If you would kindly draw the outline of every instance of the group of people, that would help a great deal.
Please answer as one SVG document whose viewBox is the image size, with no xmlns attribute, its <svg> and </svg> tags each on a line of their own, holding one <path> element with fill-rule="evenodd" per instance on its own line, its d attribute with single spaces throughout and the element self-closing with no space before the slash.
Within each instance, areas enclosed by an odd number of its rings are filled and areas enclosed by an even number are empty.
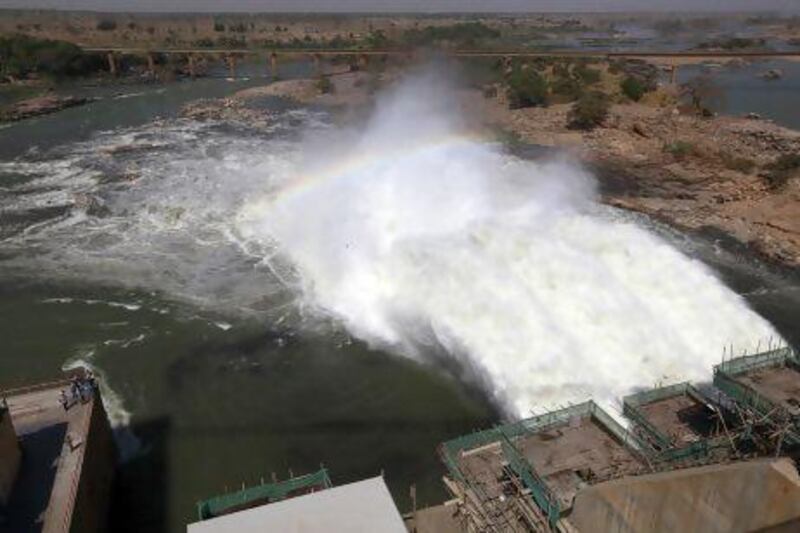
<svg viewBox="0 0 800 533">
<path fill-rule="evenodd" d="M 87 371 L 84 376 L 74 375 L 70 381 L 70 385 L 68 389 L 62 389 L 60 401 L 64 409 L 67 410 L 78 402 L 85 403 L 91 400 L 97 385 L 91 371 Z"/>
</svg>

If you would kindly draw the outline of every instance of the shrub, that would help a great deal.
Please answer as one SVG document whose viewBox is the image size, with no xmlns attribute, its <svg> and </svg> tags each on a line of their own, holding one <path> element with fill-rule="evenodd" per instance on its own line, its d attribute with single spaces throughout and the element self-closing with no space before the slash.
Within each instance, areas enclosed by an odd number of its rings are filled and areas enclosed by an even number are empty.
<svg viewBox="0 0 800 533">
<path fill-rule="evenodd" d="M 578 80 L 570 77 L 561 77 L 552 82 L 550 87 L 552 93 L 558 95 L 566 97 L 569 101 L 573 101 L 579 98 L 583 93 L 583 87 Z"/>
<path fill-rule="evenodd" d="M 791 178 L 795 177 L 800 169 L 800 153 L 796 154 L 786 154 L 782 155 L 765 167 L 767 171 L 764 175 L 771 190 L 777 190 L 783 188 Z"/>
<path fill-rule="evenodd" d="M 682 159 L 695 153 L 695 145 L 689 142 L 679 140 L 664 144 L 663 151 L 669 153 L 678 159 Z"/>
<path fill-rule="evenodd" d="M 622 91 L 625 96 L 634 101 L 639 101 L 645 93 L 645 87 L 640 81 L 635 78 L 629 76 L 622 81 L 620 85 Z"/>
<path fill-rule="evenodd" d="M 99 56 L 86 54 L 77 46 L 68 42 L 35 38 L 22 35 L 8 37 L 0 37 L 0 74 L 6 76 L 23 77 L 31 73 L 36 72 L 57 76 L 76 75 L 86 74 L 101 69 L 104 64 Z"/>
<path fill-rule="evenodd" d="M 317 89 L 323 94 L 328 94 L 333 92 L 334 88 L 333 84 L 328 77 L 322 76 L 317 80 L 316 85 Z"/>
<path fill-rule="evenodd" d="M 517 67 L 512 70 L 507 83 L 507 96 L 509 101 L 509 105 L 512 109 L 536 106 L 542 106 L 547 104 L 547 95 L 548 89 L 546 80 L 539 74 L 533 71 L 527 70 Z"/>
<path fill-rule="evenodd" d="M 610 107 L 609 99 L 607 95 L 598 91 L 591 91 L 583 94 L 574 104 L 568 115 L 568 127 L 575 129 L 580 129 L 589 130 L 602 123 L 607 118 Z"/>
<path fill-rule="evenodd" d="M 583 64 L 578 64 L 573 71 L 574 75 L 585 85 L 591 85 L 595 84 L 599 82 L 601 78 L 600 72 L 587 66 Z"/>
<path fill-rule="evenodd" d="M 115 21 L 106 19 L 98 21 L 96 28 L 101 31 L 111 31 L 116 29 L 117 25 Z"/>
<path fill-rule="evenodd" d="M 745 157 L 740 157 L 729 154 L 721 154 L 722 161 L 726 168 L 747 174 L 751 173 L 754 168 L 755 168 L 756 164 L 753 160 Z"/>
</svg>

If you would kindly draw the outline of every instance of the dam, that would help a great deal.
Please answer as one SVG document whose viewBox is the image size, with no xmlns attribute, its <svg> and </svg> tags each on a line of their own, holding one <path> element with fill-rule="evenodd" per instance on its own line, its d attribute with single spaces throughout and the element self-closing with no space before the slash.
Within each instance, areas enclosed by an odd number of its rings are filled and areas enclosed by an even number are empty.
<svg viewBox="0 0 800 533">
<path fill-rule="evenodd" d="M 111 490 L 116 460 L 116 450 L 108 420 L 98 389 L 89 375 L 78 369 L 63 379 L 0 392 L 0 531 L 56 533 L 92 533 L 106 531 Z"/>
</svg>

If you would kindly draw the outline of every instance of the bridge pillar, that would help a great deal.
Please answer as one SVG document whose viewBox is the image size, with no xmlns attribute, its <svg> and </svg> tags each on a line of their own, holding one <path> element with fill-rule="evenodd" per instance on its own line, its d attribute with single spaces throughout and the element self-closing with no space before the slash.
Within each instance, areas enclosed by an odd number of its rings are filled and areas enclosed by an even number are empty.
<svg viewBox="0 0 800 533">
<path fill-rule="evenodd" d="M 366 70 L 368 66 L 369 61 L 369 57 L 365 54 L 360 54 L 358 58 L 358 66 L 360 70 Z"/>
<path fill-rule="evenodd" d="M 678 65 L 677 63 L 673 63 L 670 74 L 670 79 L 671 85 L 676 86 L 677 86 L 678 74 Z"/>
<path fill-rule="evenodd" d="M 109 68 L 109 71 L 112 76 L 116 76 L 117 74 L 117 65 L 115 56 L 113 52 L 109 52 L 107 55 L 107 59 Z"/>
<path fill-rule="evenodd" d="M 188 56 L 188 68 L 189 74 L 192 79 L 194 79 L 196 75 L 195 63 L 195 59 L 194 55 L 190 54 Z"/>
<path fill-rule="evenodd" d="M 321 66 L 321 58 L 320 54 L 314 53 L 316 54 L 312 54 L 313 68 L 314 77 L 322 75 Z"/>
<path fill-rule="evenodd" d="M 229 70 L 229 74 L 231 78 L 235 78 L 236 76 L 236 57 L 232 55 L 231 55 L 227 57 L 227 61 Z"/>
<path fill-rule="evenodd" d="M 273 80 L 277 79 L 278 75 L 278 56 L 274 51 L 270 55 L 270 75 Z"/>
<path fill-rule="evenodd" d="M 148 69 L 148 71 L 151 76 L 155 76 L 155 62 L 154 57 L 152 53 L 148 53 L 146 57 L 147 61 Z"/>
</svg>

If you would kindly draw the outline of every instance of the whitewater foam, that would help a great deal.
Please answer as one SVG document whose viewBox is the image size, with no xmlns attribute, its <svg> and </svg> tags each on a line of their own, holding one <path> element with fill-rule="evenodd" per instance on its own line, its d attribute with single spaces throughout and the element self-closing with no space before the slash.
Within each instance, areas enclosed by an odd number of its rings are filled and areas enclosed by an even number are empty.
<svg viewBox="0 0 800 533">
<path fill-rule="evenodd" d="M 297 285 L 309 305 L 342 321 L 353 334 L 375 345 L 423 358 L 432 345 L 441 345 L 467 367 L 512 414 L 525 415 L 535 406 L 554 405 L 593 397 L 609 406 L 630 390 L 665 380 L 708 379 L 726 344 L 752 350 L 760 339 L 777 336 L 772 327 L 718 280 L 706 266 L 687 257 L 656 236 L 594 203 L 593 180 L 581 169 L 562 160 L 544 164 L 522 161 L 503 153 L 496 146 L 465 139 L 447 117 L 446 95 L 436 86 L 411 83 L 389 96 L 358 142 L 326 151 L 335 157 L 305 166 L 323 174 L 308 176 L 302 167 L 293 181 L 304 181 L 247 206 L 239 216 L 239 230 L 247 241 L 273 242 L 298 270 Z"/>
<path fill-rule="evenodd" d="M 34 222 L 3 240 L 3 267 L 52 276 L 143 287 L 222 313 L 248 313 L 289 331 L 331 320 L 373 345 L 422 360 L 443 347 L 513 415 L 526 415 L 530 409 L 594 397 L 608 405 L 623 393 L 664 380 L 708 379 L 725 346 L 751 350 L 777 333 L 707 269 L 620 212 L 597 204 L 592 176 L 568 161 L 533 162 L 521 160 L 466 131 L 451 103 L 454 94 L 424 76 L 412 80 L 380 100 L 376 113 L 362 129 L 334 128 L 320 112 L 294 109 L 275 113 L 267 131 L 259 133 L 180 119 L 102 134 L 49 155 L 0 164 L 0 172 L 23 177 L 0 194 L 0 208 L 9 213 L 25 213 L 48 205 L 66 209 L 54 218 Z M 102 199 L 103 213 L 93 214 L 77 205 L 76 194 Z M 157 150 L 118 151 L 113 147 L 134 143 L 157 145 Z M 134 312 L 139 303 L 112 302 Z"/>
</svg>

